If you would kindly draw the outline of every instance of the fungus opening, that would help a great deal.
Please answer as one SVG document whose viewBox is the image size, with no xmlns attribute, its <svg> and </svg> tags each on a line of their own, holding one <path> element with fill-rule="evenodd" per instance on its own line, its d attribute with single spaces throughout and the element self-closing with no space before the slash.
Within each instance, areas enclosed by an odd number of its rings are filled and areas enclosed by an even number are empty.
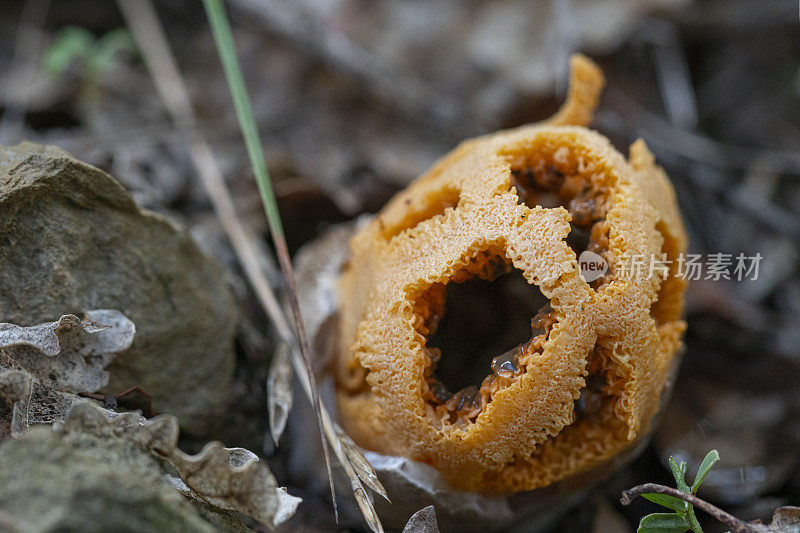
<svg viewBox="0 0 800 533">
<path fill-rule="evenodd" d="M 587 359 L 585 382 L 585 386 L 579 390 L 580 397 L 574 401 L 574 411 L 576 419 L 588 418 L 597 416 L 602 411 L 604 400 L 604 392 L 607 387 L 606 374 L 602 359 L 598 354 L 597 346 L 590 353 Z"/>
<path fill-rule="evenodd" d="M 396 223 L 389 224 L 382 230 L 385 238 L 390 239 L 414 227 L 427 220 L 444 214 L 447 208 L 455 208 L 460 200 L 460 193 L 458 189 L 451 187 L 444 187 L 443 189 L 431 192 L 419 199 L 409 194 L 402 200 L 405 206 L 405 216 Z"/>
<path fill-rule="evenodd" d="M 509 385 L 524 372 L 528 356 L 540 351 L 554 320 L 554 314 L 547 300 L 535 285 L 529 284 L 520 271 L 511 268 L 507 262 L 496 263 L 488 276 L 468 274 L 466 279 L 433 285 L 421 298 L 427 302 L 428 316 L 422 316 L 425 321 L 422 332 L 426 337 L 425 351 L 431 363 L 426 371 L 423 395 L 435 412 L 450 422 L 474 420 L 496 391 Z"/>
<path fill-rule="evenodd" d="M 585 384 L 579 391 L 579 396 L 573 404 L 575 419 L 577 421 L 593 418 L 602 418 L 613 413 L 620 397 L 622 384 L 625 380 L 611 357 L 610 339 L 599 339 L 588 355 L 584 375 Z"/>
<path fill-rule="evenodd" d="M 589 177 L 579 172 L 565 173 L 541 160 L 535 165 L 524 166 L 511 169 L 511 184 L 516 190 L 519 203 L 529 207 L 556 208 L 560 206 L 568 210 L 572 218 L 570 224 L 571 228 L 566 241 L 579 258 L 585 250 L 603 257 L 608 248 L 608 229 L 605 219 L 608 208 L 607 193 L 594 185 Z M 608 281 L 608 271 L 606 274 L 589 282 L 593 289 L 597 289 Z"/>
<path fill-rule="evenodd" d="M 661 249 L 661 253 L 665 263 L 665 269 L 666 279 L 662 279 L 656 299 L 651 306 L 650 313 L 657 325 L 676 320 L 680 317 L 683 288 L 683 281 L 678 276 L 678 259 L 680 247 L 677 241 L 666 231 L 666 227 L 663 221 L 659 221 L 656 225 L 656 229 L 664 238 Z"/>
</svg>

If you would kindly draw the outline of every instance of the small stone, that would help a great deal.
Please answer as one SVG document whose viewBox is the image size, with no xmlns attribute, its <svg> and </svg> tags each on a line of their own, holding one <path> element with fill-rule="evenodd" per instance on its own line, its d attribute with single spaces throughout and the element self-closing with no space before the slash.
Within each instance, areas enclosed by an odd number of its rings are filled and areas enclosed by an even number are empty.
<svg viewBox="0 0 800 533">
<path fill-rule="evenodd" d="M 77 160 L 58 148 L 25 143 L 15 147 L 0 147 L 0 321 L 31 325 L 88 309 L 118 309 L 135 323 L 136 335 L 131 347 L 118 355 L 108 368 L 112 376 L 105 392 L 115 395 L 137 385 L 153 397 L 156 411 L 177 414 L 186 432 L 199 435 L 208 431 L 221 417 L 234 365 L 233 348 L 237 311 L 220 267 L 201 252 L 184 229 L 161 216 L 137 207 L 129 193 L 108 174 Z"/>
</svg>

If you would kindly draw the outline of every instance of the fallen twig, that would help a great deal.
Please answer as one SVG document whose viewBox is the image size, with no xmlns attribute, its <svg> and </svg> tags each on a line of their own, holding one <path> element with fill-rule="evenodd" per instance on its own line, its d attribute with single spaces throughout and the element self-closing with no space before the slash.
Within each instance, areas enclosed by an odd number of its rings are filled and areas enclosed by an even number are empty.
<svg viewBox="0 0 800 533">
<path fill-rule="evenodd" d="M 698 497 L 693 494 L 687 493 L 677 489 L 659 484 L 647 483 L 632 488 L 623 492 L 619 502 L 623 505 L 628 505 L 639 495 L 650 493 L 663 494 L 678 498 L 702 510 L 730 528 L 732 532 L 737 533 L 763 532 L 769 531 L 764 525 L 752 524 L 743 521 Z"/>
</svg>

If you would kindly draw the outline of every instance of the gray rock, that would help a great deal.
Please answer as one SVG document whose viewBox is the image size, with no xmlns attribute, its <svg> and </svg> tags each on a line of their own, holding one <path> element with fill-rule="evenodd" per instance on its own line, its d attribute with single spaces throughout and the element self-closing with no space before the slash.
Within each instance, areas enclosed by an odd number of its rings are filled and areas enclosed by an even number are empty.
<svg viewBox="0 0 800 533">
<path fill-rule="evenodd" d="M 108 368 L 112 376 L 106 391 L 117 394 L 136 384 L 153 396 L 156 410 L 176 414 L 186 432 L 197 435 L 206 432 L 222 414 L 234 363 L 232 348 L 237 312 L 220 267 L 201 253 L 186 231 L 161 216 L 138 208 L 127 191 L 108 174 L 77 160 L 58 148 L 25 143 L 13 148 L 0 147 L 0 321 L 29 325 L 56 319 L 65 313 L 102 308 L 119 309 L 135 323 L 137 332 L 132 346 L 118 356 Z"/>
<path fill-rule="evenodd" d="M 172 488 L 158 464 L 134 443 L 121 437 L 102 437 L 82 432 L 57 433 L 43 426 L 28 430 L 21 438 L 7 439 L 0 448 L 0 529 L 26 532 L 73 531 L 90 532 L 113 531 L 127 532 L 150 531 L 181 531 L 212 532 L 216 529 L 203 519 L 196 507 Z"/>
</svg>

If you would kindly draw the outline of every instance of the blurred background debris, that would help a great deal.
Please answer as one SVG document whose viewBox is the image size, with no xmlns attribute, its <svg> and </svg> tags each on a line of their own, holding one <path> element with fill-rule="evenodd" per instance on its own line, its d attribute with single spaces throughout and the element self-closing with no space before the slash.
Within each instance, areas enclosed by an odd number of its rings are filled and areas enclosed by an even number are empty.
<svg viewBox="0 0 800 533">
<path fill-rule="evenodd" d="M 228 0 L 228 8 L 292 253 L 330 225 L 378 210 L 390 196 L 465 137 L 542 119 L 554 112 L 566 89 L 567 57 L 576 50 L 588 54 L 602 66 L 609 82 L 594 126 L 622 150 L 639 136 L 645 139 L 674 182 L 691 237 L 692 253 L 762 254 L 758 281 L 694 281 L 689 290 L 687 348 L 673 399 L 654 441 L 642 457 L 601 489 L 555 529 L 571 531 L 635 529 L 639 517 L 657 507 L 640 499 L 627 508 L 617 505 L 619 490 L 645 481 L 670 482 L 664 462 L 671 453 L 695 468 L 707 450 L 717 447 L 723 459 L 704 484 L 704 496 L 742 518 L 769 520 L 776 506 L 800 501 L 800 392 L 800 72 L 800 29 L 796 3 L 777 0 L 611 0 L 493 1 L 351 0 Z M 141 205 L 184 221 L 203 248 L 227 265 L 241 311 L 230 417 L 214 435 L 229 445 L 264 451 L 279 482 L 306 500 L 289 525 L 327 532 L 335 527 L 325 489 L 291 477 L 286 450 L 265 439 L 268 417 L 265 399 L 268 359 L 279 343 L 247 285 L 193 166 L 185 131 L 200 132 L 209 141 L 245 226 L 268 246 L 266 225 L 208 25 L 197 1 L 163 0 L 156 6 L 189 87 L 198 120 L 174 125 L 113 0 L 6 0 L 0 8 L 0 144 L 13 145 L 23 140 L 57 145 L 120 179 Z M 281 286 L 274 264 L 264 264 L 271 280 Z M 186 439 L 183 447 L 195 452 L 201 443 Z"/>
</svg>

